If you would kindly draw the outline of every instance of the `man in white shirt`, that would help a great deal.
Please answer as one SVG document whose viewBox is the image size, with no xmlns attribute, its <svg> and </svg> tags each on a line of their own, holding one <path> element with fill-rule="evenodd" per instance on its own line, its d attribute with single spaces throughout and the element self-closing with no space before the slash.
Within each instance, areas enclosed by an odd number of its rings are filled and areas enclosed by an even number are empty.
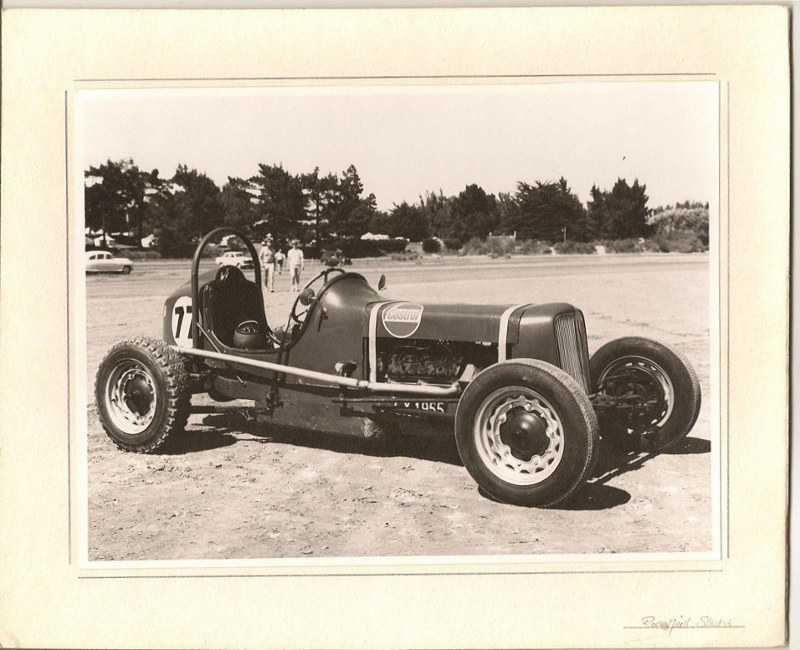
<svg viewBox="0 0 800 650">
<path fill-rule="evenodd" d="M 298 292 L 300 291 L 300 274 L 304 267 L 304 258 L 303 253 L 299 246 L 299 242 L 296 240 L 292 242 L 292 246 L 287 253 L 286 257 L 289 273 L 291 277 L 291 290 Z"/>
</svg>

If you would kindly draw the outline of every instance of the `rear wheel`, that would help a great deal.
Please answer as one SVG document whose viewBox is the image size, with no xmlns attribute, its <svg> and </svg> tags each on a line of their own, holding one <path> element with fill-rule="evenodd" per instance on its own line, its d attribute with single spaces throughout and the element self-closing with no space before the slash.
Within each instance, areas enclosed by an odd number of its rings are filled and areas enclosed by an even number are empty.
<svg viewBox="0 0 800 650">
<path fill-rule="evenodd" d="M 132 270 L 132 267 L 128 265 L 126 265 L 121 269 L 122 274 L 130 274 Z"/>
<path fill-rule="evenodd" d="M 625 337 L 610 342 L 600 348 L 592 357 L 590 363 L 594 400 L 597 406 L 601 435 L 617 446 L 626 446 L 643 443 L 653 449 L 665 449 L 687 435 L 697 420 L 701 404 L 701 391 L 695 371 L 683 355 L 658 342 L 638 337 Z"/>
<path fill-rule="evenodd" d="M 598 439 L 596 418 L 587 395 L 571 377 L 555 366 L 539 361 L 519 359 L 491 366 L 479 374 L 466 388 L 457 408 L 455 428 L 458 451 L 466 468 L 479 485 L 492 497 L 515 505 L 545 507 L 557 504 L 567 499 L 579 489 L 593 470 Z"/>
<path fill-rule="evenodd" d="M 156 450 L 172 435 L 183 431 L 188 418 L 191 394 L 188 384 L 184 358 L 160 340 L 140 337 L 119 343 L 112 348 L 100 365 L 96 376 L 95 397 L 102 426 L 113 442 L 123 450 L 144 453 Z"/>
</svg>

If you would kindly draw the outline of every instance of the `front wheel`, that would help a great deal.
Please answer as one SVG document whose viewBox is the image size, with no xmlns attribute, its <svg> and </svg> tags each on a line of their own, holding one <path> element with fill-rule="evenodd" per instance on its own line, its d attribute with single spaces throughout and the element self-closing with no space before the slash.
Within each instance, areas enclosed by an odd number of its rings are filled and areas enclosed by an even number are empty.
<svg viewBox="0 0 800 650">
<path fill-rule="evenodd" d="M 597 420 L 588 397 L 574 379 L 553 365 L 536 360 L 518 359 L 493 365 L 480 373 L 465 389 L 456 412 L 455 433 L 458 450 L 465 467 L 481 488 L 492 497 L 515 505 L 543 507 L 556 505 L 572 496 L 583 484 L 593 470 L 598 442 Z"/>
<path fill-rule="evenodd" d="M 144 453 L 155 451 L 172 435 L 183 431 L 188 418 L 191 394 L 188 384 L 184 358 L 162 341 L 145 337 L 140 337 L 115 344 L 101 363 L 96 376 L 95 389 L 96 403 L 103 428 L 114 443 L 123 450 Z"/>
<path fill-rule="evenodd" d="M 638 337 L 624 337 L 605 344 L 593 355 L 590 362 L 593 398 L 597 409 L 602 437 L 619 447 L 643 443 L 656 451 L 667 448 L 687 435 L 697 420 L 701 403 L 701 391 L 695 371 L 683 355 L 658 342 Z"/>
</svg>

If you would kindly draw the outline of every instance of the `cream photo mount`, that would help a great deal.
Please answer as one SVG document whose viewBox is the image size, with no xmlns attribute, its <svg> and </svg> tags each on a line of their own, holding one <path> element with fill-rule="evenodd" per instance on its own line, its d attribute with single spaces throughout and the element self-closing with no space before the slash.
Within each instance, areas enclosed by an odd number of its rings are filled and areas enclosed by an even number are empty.
<svg viewBox="0 0 800 650">
<path fill-rule="evenodd" d="M 97 11 L 5 10 L 3 16 L 3 118 L 0 338 L 0 528 L 11 532 L 0 539 L 0 645 L 24 647 L 689 647 L 776 646 L 786 640 L 788 464 L 788 344 L 790 111 L 788 10 L 784 7 L 671 6 L 647 7 L 337 11 Z M 722 442 L 716 475 L 721 477 L 720 560 L 704 560 L 667 572 L 643 564 L 623 573 L 615 563 L 581 572 L 516 573 L 502 565 L 497 572 L 370 575 L 211 576 L 229 568 L 204 569 L 208 577 L 193 577 L 189 571 L 136 570 L 137 578 L 81 568 L 74 514 L 80 487 L 75 476 L 78 415 L 74 379 L 77 351 L 66 333 L 74 331 L 74 189 L 64 177 L 73 143 L 66 143 L 76 92 L 96 86 L 92 79 L 115 79 L 118 87 L 140 84 L 130 80 L 183 79 L 240 78 L 235 84 L 261 85 L 261 78 L 465 77 L 581 75 L 594 78 L 652 72 L 666 79 L 678 69 L 719 81 L 722 131 L 720 210 L 721 271 L 719 317 L 728 339 L 719 358 Z"/>
</svg>

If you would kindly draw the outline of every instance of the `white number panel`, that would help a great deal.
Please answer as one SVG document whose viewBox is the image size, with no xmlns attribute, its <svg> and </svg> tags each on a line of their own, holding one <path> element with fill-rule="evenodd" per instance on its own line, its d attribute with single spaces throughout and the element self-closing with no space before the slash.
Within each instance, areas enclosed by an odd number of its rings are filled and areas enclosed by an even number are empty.
<svg viewBox="0 0 800 650">
<path fill-rule="evenodd" d="M 192 301 L 189 296 L 181 296 L 174 304 L 172 310 L 172 333 L 177 345 L 184 347 L 192 347 L 191 327 Z"/>
</svg>

